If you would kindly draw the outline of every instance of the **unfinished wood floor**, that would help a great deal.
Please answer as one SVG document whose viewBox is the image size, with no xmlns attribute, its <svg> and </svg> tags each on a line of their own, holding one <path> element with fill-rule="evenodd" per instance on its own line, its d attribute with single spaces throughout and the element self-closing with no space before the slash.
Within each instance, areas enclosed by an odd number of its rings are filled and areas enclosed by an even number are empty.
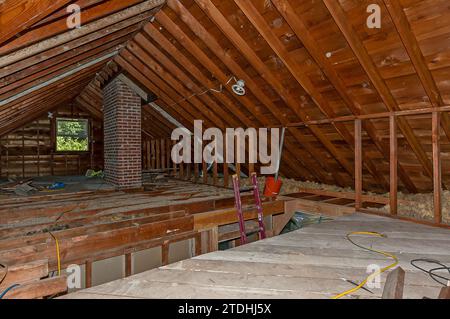
<svg viewBox="0 0 450 319">
<path fill-rule="evenodd" d="M 357 242 L 363 245 L 391 252 L 398 256 L 401 267 L 406 270 L 405 289 L 404 294 L 405 298 L 437 297 L 441 287 L 425 274 L 413 268 L 410 264 L 411 259 L 423 257 L 437 259 L 446 264 L 450 264 L 450 230 L 437 228 L 376 216 L 355 214 L 308 227 L 298 231 L 239 247 L 231 250 L 214 252 L 120 280 L 65 296 L 65 298 L 203 298 L 330 298 L 336 294 L 354 287 L 340 278 L 345 278 L 357 282 L 366 277 L 366 267 L 370 264 L 388 265 L 390 261 L 381 256 L 361 250 L 348 242 L 345 238 L 346 234 L 353 231 L 377 231 L 385 234 L 389 238 L 358 237 Z M 361 289 L 350 298 L 381 298 L 382 289 L 373 289 L 373 295 Z M 382 288 L 386 277 L 382 275 Z"/>
</svg>

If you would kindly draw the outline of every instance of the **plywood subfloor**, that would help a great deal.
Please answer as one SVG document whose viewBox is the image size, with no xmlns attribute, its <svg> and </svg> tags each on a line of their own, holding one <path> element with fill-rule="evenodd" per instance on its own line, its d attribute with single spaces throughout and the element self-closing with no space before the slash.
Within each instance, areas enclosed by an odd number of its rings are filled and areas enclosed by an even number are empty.
<svg viewBox="0 0 450 319">
<path fill-rule="evenodd" d="M 376 216 L 356 214 L 339 218 L 333 221 L 315 225 L 294 232 L 225 251 L 220 251 L 204 255 L 103 285 L 69 295 L 64 298 L 180 298 L 184 299 L 197 298 L 329 298 L 338 293 L 354 287 L 341 279 L 349 279 L 356 282 L 365 278 L 367 266 L 371 264 L 386 265 L 391 262 L 381 256 L 361 250 L 348 242 L 345 238 L 346 234 L 353 231 L 377 231 L 385 234 L 388 238 L 357 238 L 358 243 L 375 248 L 392 252 L 399 257 L 401 266 L 407 271 L 406 277 L 405 298 L 437 297 L 441 286 L 433 281 L 425 274 L 413 268 L 410 264 L 411 259 L 424 257 L 436 259 L 450 265 L 450 230 L 437 228 Z M 373 289 L 373 295 L 361 289 L 350 298 L 380 298 L 383 289 Z M 384 286 L 385 275 L 383 275 L 381 288 Z"/>
</svg>

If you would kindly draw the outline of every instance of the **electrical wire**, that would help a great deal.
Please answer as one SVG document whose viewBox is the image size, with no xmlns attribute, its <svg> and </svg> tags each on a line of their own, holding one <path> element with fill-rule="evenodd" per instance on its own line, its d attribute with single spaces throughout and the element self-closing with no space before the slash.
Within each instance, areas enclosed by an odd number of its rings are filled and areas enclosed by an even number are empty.
<svg viewBox="0 0 450 319">
<path fill-rule="evenodd" d="M 364 279 L 360 284 L 353 288 L 339 294 L 333 297 L 333 299 L 339 299 L 362 288 L 368 281 L 386 271 L 394 267 L 398 264 L 398 258 L 394 255 L 387 252 L 382 251 L 367 247 L 361 245 L 353 241 L 350 237 L 353 235 L 364 235 L 385 238 L 388 236 L 377 232 L 373 232 L 359 231 L 357 232 L 352 232 L 346 235 L 347 240 L 354 245 L 360 248 L 368 251 L 377 253 L 393 259 L 395 262 L 371 274 Z"/>
<path fill-rule="evenodd" d="M 57 262 L 58 272 L 58 276 L 61 276 L 61 262 L 60 253 L 59 242 L 57 238 L 50 232 L 49 233 L 53 238 L 55 240 L 56 246 Z"/>
<path fill-rule="evenodd" d="M 186 101 L 196 96 L 201 96 L 209 92 L 222 93 L 224 85 L 220 84 L 219 89 L 210 88 L 205 90 L 205 91 L 197 93 L 195 93 L 188 97 L 182 99 L 177 102 L 176 102 L 169 106 L 171 107 L 175 106 L 184 101 Z M 237 82 L 237 79 L 233 76 L 231 76 L 228 80 L 225 85 L 226 86 L 233 80 Z"/>
<path fill-rule="evenodd" d="M 3 268 L 4 268 L 5 273 L 4 274 L 0 280 L 0 285 L 2 284 L 6 277 L 8 273 L 8 265 L 4 264 L 1 264 L 0 262 L 0 266 Z"/>
<path fill-rule="evenodd" d="M 450 286 L 450 279 L 449 277 L 445 277 L 437 274 L 434 272 L 446 270 L 450 273 L 450 267 L 444 264 L 437 260 L 424 258 L 420 258 L 422 259 L 415 259 L 410 261 L 411 265 L 420 270 L 428 274 L 433 280 L 442 285 L 445 287 Z M 417 265 L 418 262 L 420 262 L 438 265 L 441 267 L 434 268 L 427 270 Z M 443 282 L 437 279 L 437 278 L 441 278 L 439 279 L 445 280 L 445 282 Z"/>
<path fill-rule="evenodd" d="M 0 294 L 0 299 L 4 299 L 3 298 L 8 292 L 17 287 L 21 285 L 18 284 L 15 284 L 9 287 Z"/>
</svg>

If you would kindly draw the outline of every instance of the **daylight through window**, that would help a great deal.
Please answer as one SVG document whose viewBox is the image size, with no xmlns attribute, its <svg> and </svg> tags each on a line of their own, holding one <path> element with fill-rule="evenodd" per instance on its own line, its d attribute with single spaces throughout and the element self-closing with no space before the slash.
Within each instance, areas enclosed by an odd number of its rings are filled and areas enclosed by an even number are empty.
<svg viewBox="0 0 450 319">
<path fill-rule="evenodd" d="M 86 119 L 56 119 L 56 151 L 61 152 L 81 152 L 89 150 L 89 121 Z"/>
</svg>

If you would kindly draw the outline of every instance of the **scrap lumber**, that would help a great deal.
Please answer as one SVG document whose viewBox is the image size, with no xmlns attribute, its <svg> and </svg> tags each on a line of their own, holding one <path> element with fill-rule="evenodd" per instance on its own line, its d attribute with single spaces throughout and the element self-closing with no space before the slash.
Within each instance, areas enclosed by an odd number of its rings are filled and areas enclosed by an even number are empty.
<svg viewBox="0 0 450 319">
<path fill-rule="evenodd" d="M 405 281 L 405 271 L 401 267 L 397 267 L 392 271 L 388 274 L 383 291 L 382 299 L 403 299 L 403 292 Z"/>
<path fill-rule="evenodd" d="M 38 299 L 52 296 L 67 292 L 67 276 L 60 276 L 58 277 L 45 279 L 29 283 L 23 284 L 9 291 L 4 297 L 4 299 Z"/>
<path fill-rule="evenodd" d="M 450 299 L 450 287 L 443 287 L 440 292 L 438 299 Z"/>
<path fill-rule="evenodd" d="M 30 281 L 42 278 L 48 275 L 48 260 L 37 260 L 29 263 L 23 264 L 14 265 L 6 268 L 3 272 L 4 273 L 0 272 L 0 278 L 3 278 L 4 275 L 6 275 L 0 285 L 0 291 L 3 291 L 9 287 L 15 284 L 21 284 Z"/>
</svg>

